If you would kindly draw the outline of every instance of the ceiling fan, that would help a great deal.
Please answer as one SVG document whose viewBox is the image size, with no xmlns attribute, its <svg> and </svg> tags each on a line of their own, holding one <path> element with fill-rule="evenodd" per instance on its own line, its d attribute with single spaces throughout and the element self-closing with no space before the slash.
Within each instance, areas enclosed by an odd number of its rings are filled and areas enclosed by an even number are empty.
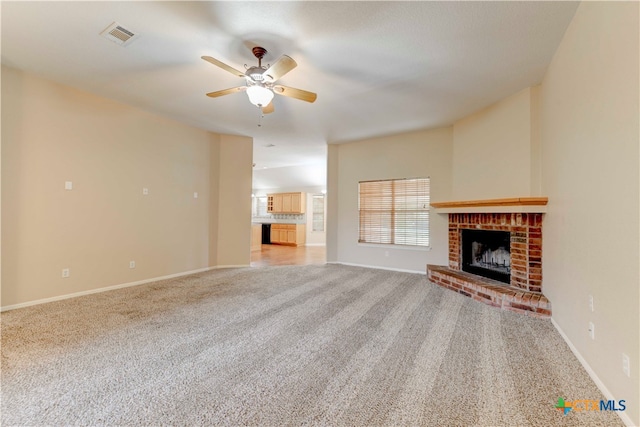
<svg viewBox="0 0 640 427">
<path fill-rule="evenodd" d="M 246 91 L 251 103 L 261 108 L 262 112 L 266 114 L 271 113 L 275 110 L 272 101 L 274 94 L 286 96 L 312 103 L 316 100 L 317 94 L 303 90 L 275 84 L 275 82 L 298 65 L 290 56 L 282 55 L 275 63 L 267 68 L 261 65 L 262 58 L 268 51 L 262 47 L 256 46 L 251 51 L 258 60 L 258 66 L 250 66 L 245 65 L 246 71 L 242 72 L 216 59 L 209 56 L 202 56 L 202 59 L 227 71 L 239 77 L 244 77 L 246 80 L 246 85 L 208 93 L 206 95 L 213 98 L 237 92 Z"/>
</svg>

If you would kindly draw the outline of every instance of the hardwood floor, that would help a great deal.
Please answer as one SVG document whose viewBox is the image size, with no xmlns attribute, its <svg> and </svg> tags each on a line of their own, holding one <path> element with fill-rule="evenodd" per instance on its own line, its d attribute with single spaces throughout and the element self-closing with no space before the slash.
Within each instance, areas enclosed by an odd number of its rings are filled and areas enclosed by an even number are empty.
<svg viewBox="0 0 640 427">
<path fill-rule="evenodd" d="M 326 261 L 326 250 L 325 246 L 302 246 L 296 247 L 271 244 L 263 244 L 260 251 L 253 251 L 251 254 L 251 266 L 293 265 L 324 264 Z"/>
</svg>

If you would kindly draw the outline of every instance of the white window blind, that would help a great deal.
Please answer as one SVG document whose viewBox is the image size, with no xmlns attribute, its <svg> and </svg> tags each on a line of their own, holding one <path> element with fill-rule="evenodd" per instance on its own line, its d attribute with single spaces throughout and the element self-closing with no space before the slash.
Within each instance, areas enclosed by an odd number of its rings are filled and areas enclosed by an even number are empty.
<svg viewBox="0 0 640 427">
<path fill-rule="evenodd" d="M 430 184 L 429 178 L 391 180 L 359 182 L 359 242 L 419 246 L 429 246 L 429 224 Z"/>
</svg>

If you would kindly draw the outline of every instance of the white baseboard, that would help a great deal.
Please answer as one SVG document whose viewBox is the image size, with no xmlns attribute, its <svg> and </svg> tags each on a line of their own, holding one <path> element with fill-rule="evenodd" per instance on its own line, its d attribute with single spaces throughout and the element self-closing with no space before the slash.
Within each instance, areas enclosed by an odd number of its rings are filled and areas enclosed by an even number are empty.
<svg viewBox="0 0 640 427">
<path fill-rule="evenodd" d="M 567 344 L 573 353 L 599 389 L 603 394 L 607 400 L 617 400 L 613 394 L 607 388 L 577 349 L 569 339 L 568 337 L 552 317 L 551 322 L 556 329 Z M 636 425 L 625 412 L 616 411 L 616 413 L 622 420 L 626 426 L 632 427 Z"/>
<path fill-rule="evenodd" d="M 132 282 L 89 290 L 47 298 L 1 307 L 0 308 L 0 312 L 53 302 L 78 297 L 98 293 L 124 288 L 140 285 L 153 282 L 175 278 L 222 268 L 232 268 L 249 267 L 249 265 L 229 265 L 227 266 L 222 266 L 208 267 L 169 275 Z"/>
<path fill-rule="evenodd" d="M 420 270 L 413 270 L 393 268 L 388 267 L 384 267 L 372 265 L 368 265 L 352 263 L 340 262 L 326 262 L 326 264 L 332 264 L 352 266 L 359 267 L 375 269 L 393 271 L 409 273 L 417 274 L 426 275 L 426 271 Z"/>
<path fill-rule="evenodd" d="M 323 246 L 323 247 L 327 245 L 324 243 L 307 243 L 303 246 Z"/>
</svg>

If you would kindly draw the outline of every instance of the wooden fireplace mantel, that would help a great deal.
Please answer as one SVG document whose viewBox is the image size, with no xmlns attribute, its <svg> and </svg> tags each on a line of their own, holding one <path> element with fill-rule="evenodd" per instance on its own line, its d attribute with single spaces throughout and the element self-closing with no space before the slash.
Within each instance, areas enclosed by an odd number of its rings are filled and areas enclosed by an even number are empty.
<svg viewBox="0 0 640 427">
<path fill-rule="evenodd" d="M 434 202 L 430 204 L 435 209 L 437 213 L 493 213 L 518 212 L 545 213 L 548 201 L 548 197 L 521 197 L 517 198 L 486 199 L 482 200 L 453 201 L 445 202 Z"/>
</svg>

